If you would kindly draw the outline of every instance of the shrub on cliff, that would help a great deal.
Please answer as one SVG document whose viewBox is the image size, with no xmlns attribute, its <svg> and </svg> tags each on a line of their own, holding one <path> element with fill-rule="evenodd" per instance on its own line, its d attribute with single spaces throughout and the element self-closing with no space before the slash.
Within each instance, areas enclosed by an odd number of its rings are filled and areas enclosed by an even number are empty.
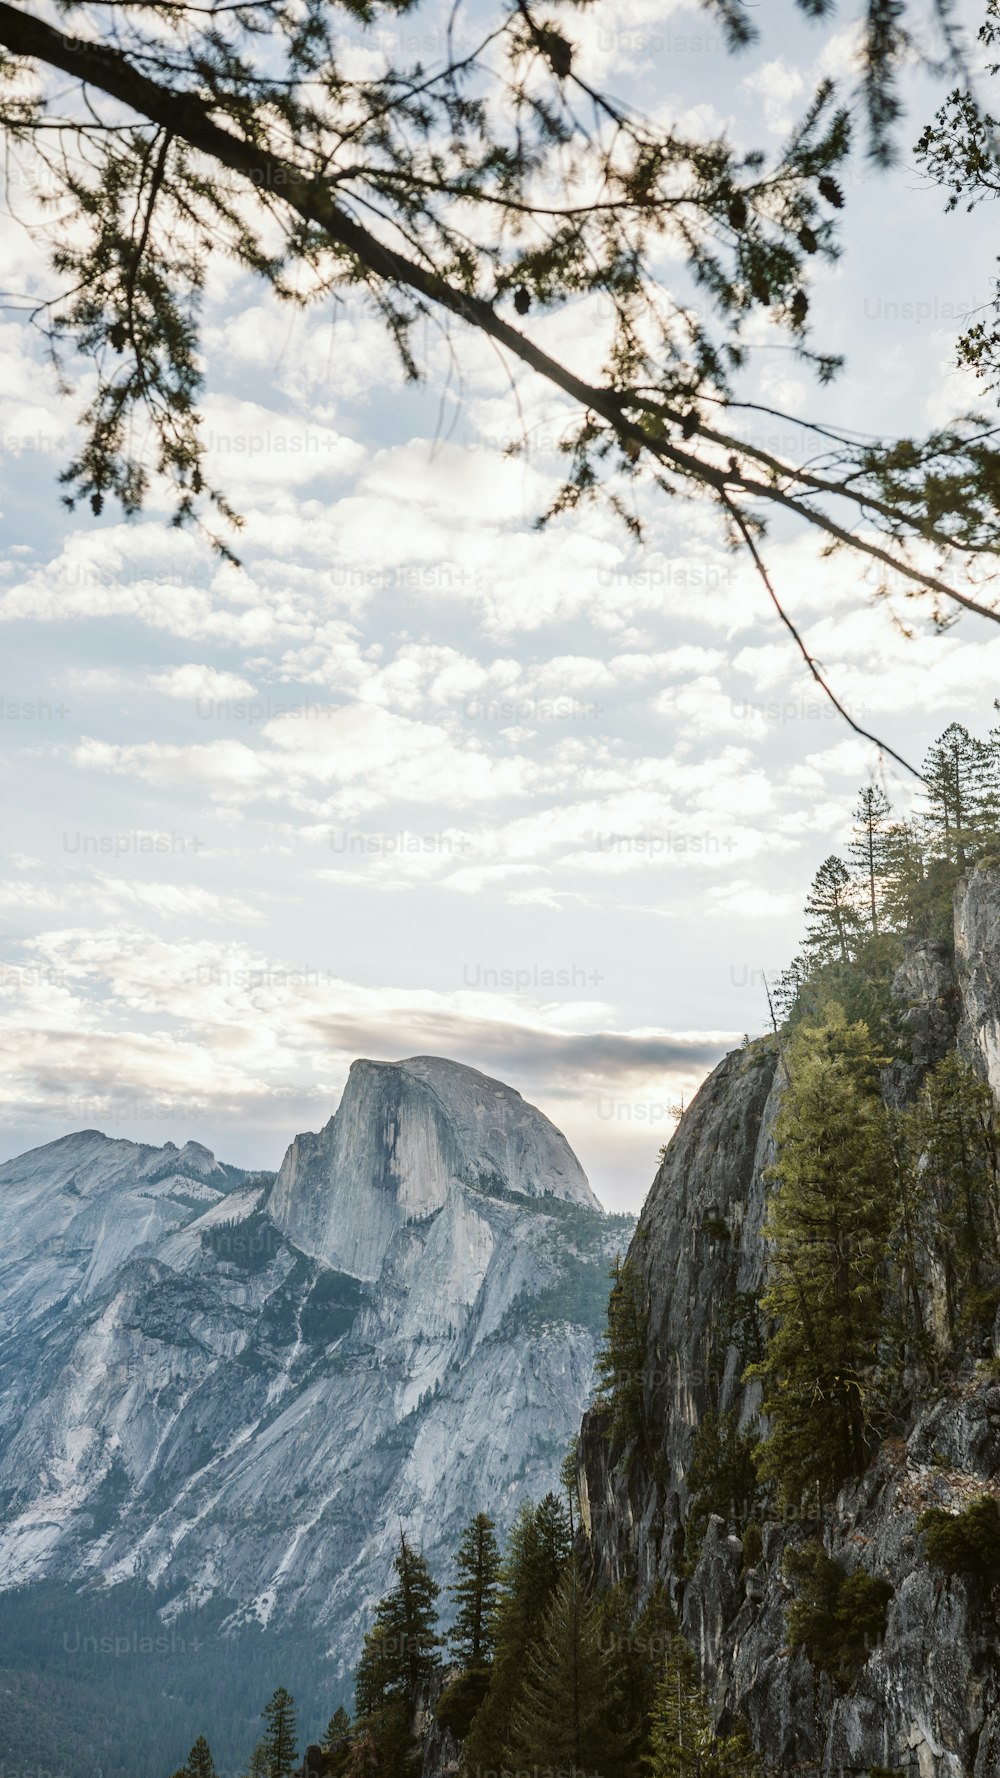
<svg viewBox="0 0 1000 1778">
<path fill-rule="evenodd" d="M 918 1519 L 918 1529 L 925 1533 L 927 1557 L 930 1564 L 950 1575 L 970 1579 L 990 1590 L 1000 1584 L 1000 1504 L 994 1496 L 982 1494 L 956 1515 L 938 1509 L 929 1509 Z"/>
<path fill-rule="evenodd" d="M 819 1542 L 788 1550 L 784 1563 L 786 1575 L 798 1586 L 800 1595 L 788 1609 L 788 1637 L 791 1648 L 801 1648 L 815 1668 L 830 1675 L 839 1690 L 848 1691 L 871 1651 L 884 1635 L 888 1605 L 893 1589 L 888 1582 L 859 1570 L 849 1576 L 838 1562 L 827 1555 Z"/>
</svg>

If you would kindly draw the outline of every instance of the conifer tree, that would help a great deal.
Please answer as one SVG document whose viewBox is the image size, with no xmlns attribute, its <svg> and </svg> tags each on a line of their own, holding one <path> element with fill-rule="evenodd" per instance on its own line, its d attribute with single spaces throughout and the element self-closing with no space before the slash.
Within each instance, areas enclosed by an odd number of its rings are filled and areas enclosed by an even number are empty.
<svg viewBox="0 0 1000 1778">
<path fill-rule="evenodd" d="M 355 1710 L 358 1723 L 369 1724 L 379 1718 L 392 1692 L 394 1683 L 398 1683 L 397 1670 L 392 1658 L 391 1639 L 384 1625 L 376 1623 L 365 1634 L 355 1679 Z"/>
<path fill-rule="evenodd" d="M 896 1386 L 901 1387 L 904 1375 L 915 1364 L 935 1370 L 935 1354 L 925 1311 L 925 1300 L 928 1293 L 927 1271 L 934 1245 L 929 1213 L 929 1197 L 921 1166 L 915 1163 L 912 1148 L 912 1108 L 902 1111 L 894 1109 L 887 1114 L 893 1176 L 894 1224 L 890 1240 L 897 1302 L 894 1314 L 889 1315 L 885 1331 L 890 1360 L 895 1360 Z"/>
<path fill-rule="evenodd" d="M 1000 726 L 990 730 L 985 746 L 986 759 L 982 797 L 982 816 L 987 840 L 996 841 L 1000 836 Z M 994 699 L 994 709 L 1000 709 L 1000 700 Z"/>
<path fill-rule="evenodd" d="M 401 1533 L 399 1550 L 394 1563 L 398 1584 L 380 1605 L 381 1621 L 394 1637 L 400 1658 L 400 1679 L 411 1707 L 415 1704 L 420 1686 L 433 1672 L 439 1663 L 440 1636 L 436 1633 L 437 1613 L 436 1602 L 441 1590 L 433 1578 L 425 1558 L 408 1545 L 405 1535 Z"/>
<path fill-rule="evenodd" d="M 255 1747 L 252 1753 L 245 1772 L 242 1778 L 267 1778 L 266 1749 L 263 1741 L 259 1741 Z M 181 1778 L 181 1774 L 176 1777 Z"/>
<path fill-rule="evenodd" d="M 624 1739 L 613 1724 L 619 1681 L 617 1652 L 602 1644 L 599 1612 L 587 1595 L 579 1560 L 571 1556 L 527 1656 L 523 1682 L 512 1712 L 513 1759 L 519 1771 L 557 1771 L 571 1778 L 599 1772 L 609 1778 L 620 1768 L 624 1753 Z"/>
<path fill-rule="evenodd" d="M 616 1256 L 610 1272 L 612 1286 L 609 1298 L 605 1339 L 596 1360 L 598 1384 L 596 1402 L 608 1411 L 611 1443 L 635 1444 L 646 1440 L 643 1382 L 647 1353 L 648 1314 L 648 1296 L 634 1261 Z"/>
<path fill-rule="evenodd" d="M 356 1678 L 356 1715 L 357 1733 L 347 1768 L 349 1774 L 373 1772 L 380 1778 L 413 1778 L 419 1767 L 421 1749 L 412 1731 L 413 1712 L 406 1692 L 399 1646 L 390 1629 L 384 1624 L 376 1624 L 366 1635 Z"/>
<path fill-rule="evenodd" d="M 712 1736 L 710 1720 L 702 1696 L 694 1656 L 681 1635 L 671 1639 L 653 1704 L 650 1740 L 650 1770 L 653 1778 L 703 1778 L 711 1752 Z"/>
<path fill-rule="evenodd" d="M 882 922 L 895 931 L 923 936 L 932 936 L 926 865 L 923 846 L 916 826 L 911 821 L 890 821 L 884 829 L 884 875 L 882 887 Z"/>
<path fill-rule="evenodd" d="M 327 1778 L 344 1778 L 350 1764 L 352 1752 L 352 1739 L 351 1720 L 346 1708 L 339 1706 L 329 1721 L 323 1739 L 323 1748 L 327 1761 L 326 1770 Z"/>
<path fill-rule="evenodd" d="M 786 1021 L 792 1016 L 808 971 L 808 962 L 801 956 L 797 956 L 779 975 L 771 990 L 772 1004 L 781 1020 Z"/>
<path fill-rule="evenodd" d="M 356 1679 L 356 1712 L 360 1743 L 369 1739 L 377 1751 L 379 1778 L 405 1778 L 419 1768 L 420 1749 L 411 1729 L 421 1687 L 439 1665 L 436 1602 L 439 1591 L 424 1557 L 412 1549 L 403 1533 L 394 1564 L 397 1584 L 378 1604 L 372 1629 L 366 1634 Z"/>
<path fill-rule="evenodd" d="M 535 1544 L 533 1556 L 528 1567 L 529 1584 L 540 1600 L 544 1594 L 546 1604 L 550 1594 L 555 1590 L 570 1552 L 571 1540 L 568 1513 L 559 1497 L 550 1491 L 542 1499 L 534 1513 Z"/>
<path fill-rule="evenodd" d="M 611 1726 L 617 1730 L 624 1753 L 623 1771 L 627 1778 L 637 1778 L 648 1754 L 651 1712 L 667 1649 L 678 1628 L 676 1615 L 663 1584 L 655 1584 L 641 1612 L 636 1617 L 634 1589 L 625 1582 L 602 1590 L 598 1602 L 602 1649 L 613 1654 L 616 1674 L 616 1693 L 611 1712 Z"/>
<path fill-rule="evenodd" d="M 294 1700 L 284 1687 L 278 1687 L 262 1713 L 265 1724 L 265 1733 L 262 1740 L 265 1778 L 289 1778 L 296 1764 L 298 1756 L 296 1748 L 297 1726 Z"/>
<path fill-rule="evenodd" d="M 834 1014 L 824 1027 L 800 1027 L 788 1053 L 789 1082 L 775 1128 L 777 1155 L 766 1227 L 771 1253 L 770 1277 L 761 1305 L 775 1323 L 764 1358 L 747 1372 L 764 1380 L 764 1411 L 771 1425 L 759 1460 L 762 1478 L 776 1483 L 784 1501 L 794 1507 L 813 1486 L 836 1489 L 848 1476 L 862 1472 L 870 1454 L 873 1377 L 883 1304 L 883 1276 L 890 1226 L 891 1163 L 885 1114 L 877 1093 L 876 1061 L 867 1028 Z"/>
<path fill-rule="evenodd" d="M 459 1580 L 449 1589 L 457 1609 L 449 1640 L 453 1656 L 463 1668 L 486 1667 L 492 1658 L 494 1621 L 502 1565 L 494 1520 L 484 1513 L 478 1513 L 466 1528 L 456 1558 Z"/>
<path fill-rule="evenodd" d="M 690 1495 L 690 1503 L 685 1526 L 685 1543 L 689 1557 L 696 1556 L 703 1540 L 709 1517 L 713 1513 L 725 1518 L 732 1531 L 739 1535 L 753 1516 L 759 1492 L 755 1456 L 760 1440 L 754 1428 L 740 1430 L 738 1409 L 731 1409 L 725 1415 L 707 1411 L 698 1425 L 686 1479 Z"/>
<path fill-rule="evenodd" d="M 208 1742 L 204 1736 L 199 1736 L 189 1754 L 185 1770 L 189 1778 L 216 1778 L 216 1770 Z"/>
<path fill-rule="evenodd" d="M 812 965 L 834 962 L 849 963 L 855 953 L 861 925 L 853 901 L 850 873 L 841 859 L 832 854 L 821 865 L 812 883 L 805 906 L 806 924 L 805 950 Z"/>
<path fill-rule="evenodd" d="M 699 1681 L 695 1658 L 681 1635 L 672 1638 L 655 1696 L 651 1719 L 650 1754 L 647 1763 L 652 1778 L 754 1778 L 760 1766 L 744 1730 L 720 1739 L 713 1733 L 710 1716 Z"/>
<path fill-rule="evenodd" d="M 888 874 L 889 858 L 888 830 L 891 811 L 889 801 L 880 787 L 872 784 L 861 789 L 853 820 L 852 836 L 847 850 L 856 876 L 862 887 L 873 936 L 879 935 L 879 901 L 881 885 Z"/>
<path fill-rule="evenodd" d="M 560 1477 L 566 1498 L 571 1542 L 575 1538 L 580 1502 L 578 1473 L 579 1453 L 579 1435 L 574 1435 L 570 1442 L 561 1467 Z"/>
<path fill-rule="evenodd" d="M 526 1656 L 559 1583 L 571 1550 L 566 1510 L 555 1495 L 548 1494 L 537 1508 L 524 1504 L 510 1533 L 495 1616 L 493 1660 L 487 1694 L 470 1728 L 465 1747 L 465 1768 L 471 1778 L 480 1773 L 495 1773 L 511 1747 L 513 1709 L 524 1680 Z"/>
<path fill-rule="evenodd" d="M 986 830 L 987 814 L 991 799 L 991 758 L 989 748 L 969 734 L 964 726 L 956 722 L 951 724 L 929 750 L 923 765 L 926 803 L 925 826 L 932 851 L 963 871 L 976 853 Z"/>
</svg>

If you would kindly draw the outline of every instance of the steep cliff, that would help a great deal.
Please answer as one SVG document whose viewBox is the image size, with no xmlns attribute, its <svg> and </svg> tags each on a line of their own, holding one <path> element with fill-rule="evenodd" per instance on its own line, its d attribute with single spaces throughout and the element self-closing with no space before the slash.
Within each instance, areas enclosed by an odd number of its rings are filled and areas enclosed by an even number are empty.
<svg viewBox="0 0 1000 1778">
<path fill-rule="evenodd" d="M 272 1218 L 299 1248 L 358 1278 L 375 1279 L 399 1229 L 440 1212 L 457 1187 L 534 1199 L 552 1197 L 596 1210 L 600 1208 L 567 1141 L 545 1116 L 512 1089 L 468 1067 L 433 1057 L 420 1057 L 393 1064 L 362 1060 L 353 1064 L 340 1107 L 321 1133 L 300 1135 L 291 1146 L 277 1178 L 271 1204 Z"/>
<path fill-rule="evenodd" d="M 1000 1496 L 1000 1385 L 988 1354 L 913 1403 L 906 1425 L 885 1441 L 866 1475 L 817 1508 L 816 1522 L 765 1521 L 759 1547 L 745 1546 L 723 1515 L 712 1515 L 699 1552 L 685 1536 L 691 1503 L 689 1479 L 696 1430 L 709 1412 L 734 1412 L 742 1429 L 750 1428 L 760 1410 L 759 1384 L 741 1380 L 758 1336 L 753 1310 L 766 1278 L 767 1256 L 762 1233 L 775 1118 L 786 1079 L 777 1038 L 754 1042 L 723 1060 L 689 1107 L 664 1157 L 628 1254 L 649 1298 L 649 1334 L 642 1386 L 645 1432 L 625 1449 L 610 1448 L 606 1421 L 594 1411 L 584 1417 L 580 1448 L 580 1481 L 584 1527 L 598 1580 L 631 1579 L 641 1596 L 659 1578 L 670 1588 L 721 1726 L 742 1715 L 769 1771 L 832 1774 L 890 1771 L 930 1778 L 986 1778 L 1000 1770 L 1000 1650 L 987 1592 L 930 1568 L 916 1518 L 927 1505 L 956 1510 L 983 1491 Z M 955 1041 L 997 1093 L 1000 1076 L 1000 870 L 971 871 L 956 895 L 954 968 L 949 945 L 911 944 L 894 982 L 903 1049 L 882 1080 L 887 1103 L 900 1103 Z M 885 1631 L 844 1693 L 787 1642 L 786 1548 L 820 1532 L 828 1552 L 850 1573 L 860 1568 L 892 1586 Z M 1000 1352 L 1000 1317 L 992 1351 Z"/>
</svg>

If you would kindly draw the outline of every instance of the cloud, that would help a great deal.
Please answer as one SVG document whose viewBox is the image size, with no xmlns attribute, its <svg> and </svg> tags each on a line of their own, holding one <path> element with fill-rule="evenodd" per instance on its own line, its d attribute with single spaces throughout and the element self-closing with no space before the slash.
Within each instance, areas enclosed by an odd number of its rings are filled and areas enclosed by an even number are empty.
<svg viewBox="0 0 1000 1778">
<path fill-rule="evenodd" d="M 286 964 L 231 942 L 167 941 L 136 927 L 112 926 L 96 931 L 70 927 L 25 944 L 20 962 L 0 967 L 0 1112 L 9 1128 L 34 1128 L 38 1139 L 95 1121 L 134 1134 L 152 1127 L 240 1129 L 238 1159 L 245 1158 L 257 1134 L 278 1130 L 293 1108 L 310 1102 L 324 1118 L 334 1107 L 351 1061 L 361 1055 L 383 1060 L 428 1053 L 446 1055 L 508 1080 L 557 1118 L 591 1134 L 600 1150 L 609 1124 L 627 1117 L 643 1147 L 652 1126 L 671 1127 L 669 1082 L 699 1080 L 731 1042 L 731 1033 L 607 1029 L 591 1023 L 600 1005 L 546 994 L 547 973 L 585 994 L 594 971 L 531 966 L 532 993 L 477 985 L 464 985 L 449 993 L 361 985 L 325 971 Z M 644 1170 L 617 1188 L 634 1205 L 647 1183 Z M 283 1142 L 296 1133 L 286 1120 Z"/>
<path fill-rule="evenodd" d="M 150 688 L 172 698 L 191 703 L 202 701 L 206 702 L 225 701 L 255 697 L 255 688 L 250 682 L 236 674 L 218 670 L 203 664 L 188 663 L 146 677 Z"/>
<path fill-rule="evenodd" d="M 742 80 L 744 89 L 759 96 L 763 102 L 765 120 L 769 130 L 782 135 L 790 129 L 801 111 L 801 100 L 807 89 L 807 78 L 801 69 L 794 67 L 783 58 L 779 57 L 760 66 Z"/>
</svg>

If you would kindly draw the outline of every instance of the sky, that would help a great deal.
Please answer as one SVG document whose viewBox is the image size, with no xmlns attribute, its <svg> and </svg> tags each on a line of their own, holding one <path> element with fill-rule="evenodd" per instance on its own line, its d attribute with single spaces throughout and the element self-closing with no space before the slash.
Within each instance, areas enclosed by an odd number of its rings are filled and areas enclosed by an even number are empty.
<svg viewBox="0 0 1000 1778">
<path fill-rule="evenodd" d="M 914 803 L 907 776 L 846 729 L 812 684 L 746 561 L 728 554 L 709 508 L 642 496 L 646 540 L 638 546 L 605 508 L 586 509 L 540 533 L 534 523 L 557 489 L 567 408 L 473 337 L 428 329 L 424 386 L 405 386 L 375 317 L 353 302 L 290 311 L 220 259 L 207 290 L 204 341 L 211 468 L 245 516 L 240 569 L 221 564 L 198 535 L 175 531 L 159 495 L 138 522 L 61 508 L 58 487 L 87 383 L 61 396 L 38 334 L 15 309 L 0 310 L 0 851 L 0 1158 L 85 1127 L 147 1142 L 200 1140 L 238 1166 L 275 1168 L 295 1132 L 326 1123 L 354 1058 L 443 1054 L 506 1080 L 562 1127 L 609 1208 L 638 1209 L 678 1112 L 725 1050 L 768 1026 L 764 982 L 795 954 L 809 881 L 826 854 L 845 845 L 858 788 L 874 774 L 902 812 Z M 837 384 L 821 392 L 787 354 L 763 351 L 746 393 L 794 412 L 872 432 L 924 430 L 983 400 L 954 362 L 962 315 L 989 300 L 996 266 L 988 213 L 948 216 L 909 151 L 939 92 L 915 74 L 896 169 L 875 174 L 859 153 L 845 182 L 844 257 L 812 293 L 816 341 L 848 358 Z M 851 713 L 914 761 L 953 718 L 984 734 L 996 720 L 1000 632 L 971 618 L 941 634 L 901 597 L 875 602 L 873 575 L 797 529 L 774 527 L 767 557 L 781 595 Z M 851 30 L 810 27 L 782 3 L 770 9 L 759 47 L 732 58 L 702 13 L 658 0 L 603 0 L 570 23 L 585 73 L 656 116 L 773 148 L 823 73 L 850 67 Z M 52 288 L 43 244 L 6 215 L 0 227 L 5 289 L 21 300 Z M 575 308 L 524 325 L 549 350 L 584 353 L 592 318 Z M 767 421 L 753 435 L 780 451 L 799 443 Z M 503 454 L 524 424 L 530 446 L 517 460 Z"/>
</svg>

